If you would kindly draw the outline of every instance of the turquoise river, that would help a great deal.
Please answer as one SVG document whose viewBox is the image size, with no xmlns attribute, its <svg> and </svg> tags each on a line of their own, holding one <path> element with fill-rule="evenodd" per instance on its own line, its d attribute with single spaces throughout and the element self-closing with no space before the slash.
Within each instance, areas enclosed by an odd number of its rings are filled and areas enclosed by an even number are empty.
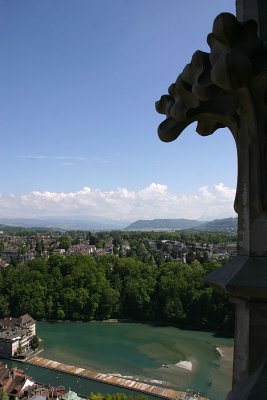
<svg viewBox="0 0 267 400">
<path fill-rule="evenodd" d="M 189 388 L 199 391 L 212 400 L 224 400 L 227 393 L 230 389 L 231 384 L 232 352 L 233 340 L 216 336 L 212 333 L 179 329 L 174 327 L 163 327 L 146 324 L 134 323 L 99 322 L 84 323 L 80 322 L 65 322 L 57 323 L 39 322 L 37 326 L 37 334 L 42 340 L 41 347 L 45 348 L 40 356 L 68 364 L 79 366 L 113 374 L 118 374 L 154 384 L 160 381 L 163 386 L 179 389 L 185 389 Z M 61 384 L 85 396 L 92 392 L 112 393 L 123 389 L 89 381 L 38 367 L 8 362 L 9 366 L 16 365 L 23 369 L 36 380 L 44 383 Z M 175 365 L 182 361 L 187 361 L 186 366 L 192 365 L 192 371 Z M 222 357 L 216 349 L 216 348 L 222 349 Z"/>
</svg>

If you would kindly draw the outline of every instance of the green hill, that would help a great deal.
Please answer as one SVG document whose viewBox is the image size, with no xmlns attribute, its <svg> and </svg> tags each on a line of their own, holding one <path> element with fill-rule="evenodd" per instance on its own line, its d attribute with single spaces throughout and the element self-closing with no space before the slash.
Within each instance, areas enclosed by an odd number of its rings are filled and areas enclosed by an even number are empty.
<svg viewBox="0 0 267 400">
<path fill-rule="evenodd" d="M 154 231 L 160 231 L 167 230 L 165 231 L 194 229 L 201 230 L 228 230 L 237 228 L 237 218 L 227 218 L 223 219 L 217 219 L 207 222 L 200 221 L 196 220 L 184 219 L 163 219 L 143 220 L 139 220 L 134 222 L 125 228 L 125 230 L 132 231 L 143 231 L 147 230 Z"/>
<path fill-rule="evenodd" d="M 182 219 L 154 219 L 152 220 L 139 220 L 134 222 L 125 228 L 125 230 L 181 230 L 186 229 L 197 228 L 204 224 L 201 222 L 196 220 Z"/>
<path fill-rule="evenodd" d="M 205 223 L 199 228 L 202 230 L 223 230 L 236 229 L 237 227 L 237 218 L 226 218 L 224 219 L 216 219 Z"/>
</svg>

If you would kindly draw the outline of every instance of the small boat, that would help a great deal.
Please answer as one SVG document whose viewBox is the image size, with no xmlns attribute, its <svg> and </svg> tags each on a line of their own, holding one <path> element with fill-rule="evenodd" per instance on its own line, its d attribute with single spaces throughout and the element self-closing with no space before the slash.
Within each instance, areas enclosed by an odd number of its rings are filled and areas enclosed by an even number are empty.
<svg viewBox="0 0 267 400">
<path fill-rule="evenodd" d="M 170 367 L 166 364 L 161 364 L 161 367 L 169 368 Z"/>
</svg>

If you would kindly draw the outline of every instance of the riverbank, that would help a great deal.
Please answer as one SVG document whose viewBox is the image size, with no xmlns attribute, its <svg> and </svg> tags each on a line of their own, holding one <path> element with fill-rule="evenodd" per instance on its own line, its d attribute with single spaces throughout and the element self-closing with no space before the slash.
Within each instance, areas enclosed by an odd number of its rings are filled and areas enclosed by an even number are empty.
<svg viewBox="0 0 267 400">
<path fill-rule="evenodd" d="M 223 358 L 227 361 L 232 361 L 233 359 L 233 354 L 234 348 L 232 347 L 216 347 L 215 349 L 219 355 L 219 356 Z"/>
<path fill-rule="evenodd" d="M 158 327 L 177 328 L 183 330 L 187 330 L 199 332 L 206 332 L 214 335 L 215 336 L 228 338 L 233 339 L 235 334 L 232 332 L 219 331 L 209 330 L 202 328 L 198 326 L 188 325 L 176 324 L 168 322 L 155 321 L 151 320 L 136 320 L 128 318 L 109 318 L 111 319 L 96 320 L 92 320 L 88 321 L 84 320 L 72 320 L 66 319 L 68 320 L 62 319 L 64 320 L 56 319 L 57 320 L 49 319 L 45 319 L 37 320 L 37 322 L 58 323 L 85 323 L 83 324 L 92 323 L 116 323 L 121 324 L 119 323 L 136 324 L 143 324 L 151 326 Z"/>
</svg>

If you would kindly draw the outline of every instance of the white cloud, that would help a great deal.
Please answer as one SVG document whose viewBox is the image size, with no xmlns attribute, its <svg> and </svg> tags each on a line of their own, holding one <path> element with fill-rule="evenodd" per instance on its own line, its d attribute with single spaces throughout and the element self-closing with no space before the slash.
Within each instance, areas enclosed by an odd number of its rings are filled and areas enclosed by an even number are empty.
<svg viewBox="0 0 267 400">
<path fill-rule="evenodd" d="M 35 191 L 18 196 L 12 194 L 0 196 L 0 217 L 25 217 L 58 216 L 82 216 L 91 215 L 109 218 L 116 220 L 128 220 L 162 218 L 188 218 L 195 219 L 207 216 L 217 218 L 226 217 L 234 215 L 233 206 L 235 190 L 226 186 L 222 183 L 217 184 L 210 188 L 203 186 L 194 194 L 177 194 L 171 193 L 166 185 L 160 184 L 152 183 L 148 186 L 136 191 L 130 191 L 125 188 L 118 188 L 113 191 L 103 191 L 86 187 L 76 192 L 46 192 Z"/>
<path fill-rule="evenodd" d="M 235 195 L 235 190 L 227 187 L 225 187 L 223 183 L 221 183 L 217 185 L 214 185 L 215 189 L 226 199 L 233 199 Z"/>
<path fill-rule="evenodd" d="M 119 156 L 115 154 L 100 156 L 99 157 L 93 156 L 89 157 L 79 156 L 51 155 L 37 154 L 34 154 L 30 155 L 19 155 L 18 158 L 23 160 L 40 161 L 48 161 L 46 160 L 57 162 L 61 165 L 65 166 L 72 165 L 75 163 L 106 163 L 110 161 L 110 159 L 112 159 L 117 157 Z"/>
</svg>

